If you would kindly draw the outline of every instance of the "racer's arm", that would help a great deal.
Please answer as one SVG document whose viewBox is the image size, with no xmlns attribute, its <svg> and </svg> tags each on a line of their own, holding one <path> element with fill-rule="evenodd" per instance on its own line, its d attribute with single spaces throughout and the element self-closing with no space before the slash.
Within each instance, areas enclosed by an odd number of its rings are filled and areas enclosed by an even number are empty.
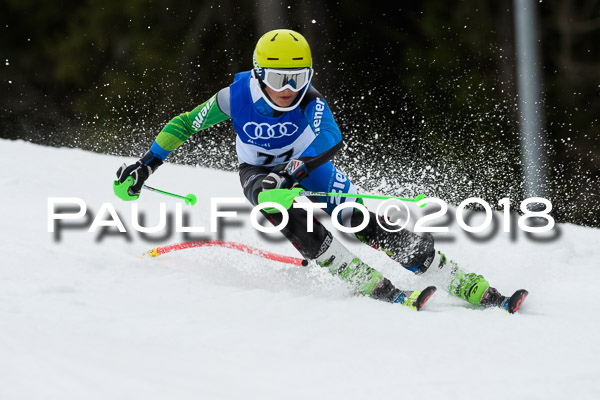
<svg viewBox="0 0 600 400">
<path fill-rule="evenodd" d="M 277 167 L 261 182 L 264 190 L 288 188 L 309 176 L 310 172 L 332 159 L 337 152 L 343 147 L 342 135 L 326 102 L 318 91 L 311 87 L 300 104 L 304 114 L 316 135 L 314 140 L 298 159 L 290 161 Z"/>
<path fill-rule="evenodd" d="M 299 158 L 304 162 L 309 172 L 315 169 L 333 158 L 336 153 L 343 147 L 342 135 L 330 109 L 322 95 L 315 89 L 311 87 L 305 96 L 301 105 L 304 113 L 316 135 L 315 139 Z"/>
<path fill-rule="evenodd" d="M 229 99 L 228 92 L 225 97 L 223 93 L 230 90 L 226 87 L 205 102 L 196 107 L 191 112 L 185 112 L 171 119 L 158 135 L 151 147 L 150 151 L 154 157 L 164 160 L 170 153 L 182 144 L 195 133 L 229 119 Z"/>
<path fill-rule="evenodd" d="M 227 87 L 206 101 L 189 112 L 185 112 L 173 118 L 163 129 L 156 138 L 149 151 L 145 154 L 135 163 L 128 166 L 124 163 L 117 171 L 118 185 L 115 186 L 115 194 L 124 200 L 134 200 L 138 198 L 144 183 L 157 169 L 171 152 L 182 144 L 193 134 L 225 120 L 229 119 L 229 88 Z M 126 180 L 130 181 L 125 190 L 117 190 Z"/>
</svg>

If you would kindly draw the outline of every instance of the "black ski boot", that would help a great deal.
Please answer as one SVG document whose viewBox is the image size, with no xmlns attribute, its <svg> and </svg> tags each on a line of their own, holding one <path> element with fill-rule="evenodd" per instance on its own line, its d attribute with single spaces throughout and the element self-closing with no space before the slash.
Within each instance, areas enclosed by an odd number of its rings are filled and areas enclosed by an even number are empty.
<svg viewBox="0 0 600 400">
<path fill-rule="evenodd" d="M 490 286 L 484 293 L 481 299 L 481 305 L 487 307 L 497 307 L 502 308 L 506 310 L 512 314 L 518 311 L 528 294 L 528 291 L 523 289 L 517 290 L 513 295 L 509 297 L 501 295 L 498 290 Z"/>
</svg>

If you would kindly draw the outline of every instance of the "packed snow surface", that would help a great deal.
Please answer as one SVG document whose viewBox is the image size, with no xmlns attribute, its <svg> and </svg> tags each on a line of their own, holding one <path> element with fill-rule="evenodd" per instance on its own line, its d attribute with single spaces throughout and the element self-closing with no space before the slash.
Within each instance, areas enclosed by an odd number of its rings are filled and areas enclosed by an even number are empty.
<svg viewBox="0 0 600 400">
<path fill-rule="evenodd" d="M 471 237 L 458 227 L 450 209 L 448 234 L 437 235 L 437 247 L 466 269 L 480 273 L 505 294 L 524 287 L 531 293 L 519 314 L 511 315 L 499 309 L 477 310 L 439 290 L 421 312 L 353 295 L 346 285 L 316 266 L 297 267 L 224 248 L 196 248 L 169 253 L 156 258 L 140 257 L 147 249 L 187 240 L 212 239 L 234 241 L 282 254 L 299 256 L 293 246 L 275 234 L 260 234 L 250 225 L 248 204 L 222 205 L 218 207 L 237 212 L 237 217 L 225 217 L 217 233 L 210 233 L 210 198 L 242 198 L 242 193 L 236 173 L 165 163 L 147 184 L 176 193 L 198 195 L 196 207 L 182 206 L 183 227 L 206 229 L 204 233 L 175 233 L 177 199 L 144 190 L 138 202 L 121 202 L 111 191 L 117 166 L 133 160 L 69 149 L 44 147 L 25 142 L 0 140 L 1 233 L 0 290 L 0 399 L 145 399 L 363 399 L 367 398 L 452 399 L 600 399 L 599 288 L 600 230 L 561 223 L 538 241 L 513 226 L 511 234 L 501 228 Z M 347 238 L 343 242 L 365 261 L 382 272 L 399 287 L 418 289 L 428 285 L 428 281 L 405 270 L 381 253 Z M 86 217 L 62 221 L 53 232 L 49 232 L 49 200 L 53 198 L 77 198 L 86 205 Z M 162 202 L 170 218 L 164 231 L 143 236 L 134 229 L 133 214 L 145 215 L 142 226 L 158 225 Z M 110 209 L 114 208 L 128 233 L 101 224 L 114 222 Z M 71 203 L 71 209 L 58 211 L 75 213 L 79 207 Z M 87 231 L 96 220 L 96 232 Z M 318 215 L 330 227 L 325 214 Z"/>
</svg>

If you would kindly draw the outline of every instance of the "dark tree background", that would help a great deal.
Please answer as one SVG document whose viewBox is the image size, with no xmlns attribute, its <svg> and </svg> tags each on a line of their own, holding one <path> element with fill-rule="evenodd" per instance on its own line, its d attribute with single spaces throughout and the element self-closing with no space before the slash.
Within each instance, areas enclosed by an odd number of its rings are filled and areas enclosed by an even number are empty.
<svg viewBox="0 0 600 400">
<path fill-rule="evenodd" d="M 493 205 L 501 198 L 510 197 L 515 207 L 523 198 L 518 105 L 515 75 L 513 1 L 434 0 L 383 2 L 334 1 L 225 1 L 155 0 L 151 1 L 71 0 L 54 1 L 4 0 L 0 5 L 3 65 L 0 70 L 2 138 L 23 139 L 48 145 L 77 147 L 104 153 L 137 156 L 145 152 L 166 122 L 180 112 L 188 111 L 231 82 L 235 73 L 250 68 L 254 43 L 266 30 L 284 27 L 301 31 L 311 44 L 316 72 L 313 84 L 326 96 L 348 144 L 335 161 L 352 176 L 358 188 L 396 195 L 423 192 L 456 204 L 467 197 L 480 196 Z M 544 0 L 536 3 L 542 71 L 545 149 L 548 158 L 546 192 L 554 207 L 556 220 L 600 227 L 600 145 L 598 137 L 600 106 L 600 0 Z M 228 122 L 198 134 L 171 156 L 168 161 L 235 170 L 234 133 Z"/>
</svg>

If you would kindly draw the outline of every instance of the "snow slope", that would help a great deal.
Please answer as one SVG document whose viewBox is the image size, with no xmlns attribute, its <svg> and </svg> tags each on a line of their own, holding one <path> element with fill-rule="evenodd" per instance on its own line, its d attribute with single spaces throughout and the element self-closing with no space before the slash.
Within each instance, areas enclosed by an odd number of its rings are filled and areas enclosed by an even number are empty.
<svg viewBox="0 0 600 400">
<path fill-rule="evenodd" d="M 139 257 L 147 249 L 184 240 L 183 233 L 171 233 L 151 243 L 132 229 L 132 206 L 114 197 L 111 186 L 117 166 L 128 160 L 71 149 L 43 147 L 24 142 L 0 140 L 0 227 L 0 399 L 352 399 L 371 398 L 600 399 L 600 375 L 598 338 L 600 309 L 596 296 L 600 273 L 600 230 L 563 224 L 555 228 L 556 238 L 536 243 L 521 232 L 512 236 L 498 231 L 482 242 L 470 239 L 453 223 L 450 234 L 439 238 L 438 247 L 465 268 L 482 274 L 505 294 L 522 287 L 530 289 L 530 296 L 518 316 L 497 309 L 473 310 L 439 290 L 422 312 L 351 295 L 344 284 L 317 267 L 294 267 L 227 249 L 213 248 L 189 249 L 152 259 Z M 166 164 L 147 183 L 180 194 L 194 193 L 200 198 L 194 209 L 184 206 L 189 226 L 210 226 L 209 197 L 242 197 L 238 176 L 234 173 Z M 94 217 L 103 203 L 112 203 L 128 230 L 128 235 L 89 233 L 86 226 L 60 231 L 60 239 L 48 231 L 48 201 L 49 197 L 76 197 L 83 200 Z M 298 255 L 289 243 L 259 234 L 248 223 L 249 206 L 237 205 L 239 217 L 221 228 L 218 234 L 190 234 L 195 238 L 230 240 L 285 254 Z M 419 288 L 428 285 L 424 278 L 413 276 L 376 251 L 349 239 L 346 244 L 400 287 Z M 177 200 L 145 191 L 138 203 L 149 227 L 158 222 L 159 203 L 166 203 L 168 212 L 174 212 Z"/>
</svg>

